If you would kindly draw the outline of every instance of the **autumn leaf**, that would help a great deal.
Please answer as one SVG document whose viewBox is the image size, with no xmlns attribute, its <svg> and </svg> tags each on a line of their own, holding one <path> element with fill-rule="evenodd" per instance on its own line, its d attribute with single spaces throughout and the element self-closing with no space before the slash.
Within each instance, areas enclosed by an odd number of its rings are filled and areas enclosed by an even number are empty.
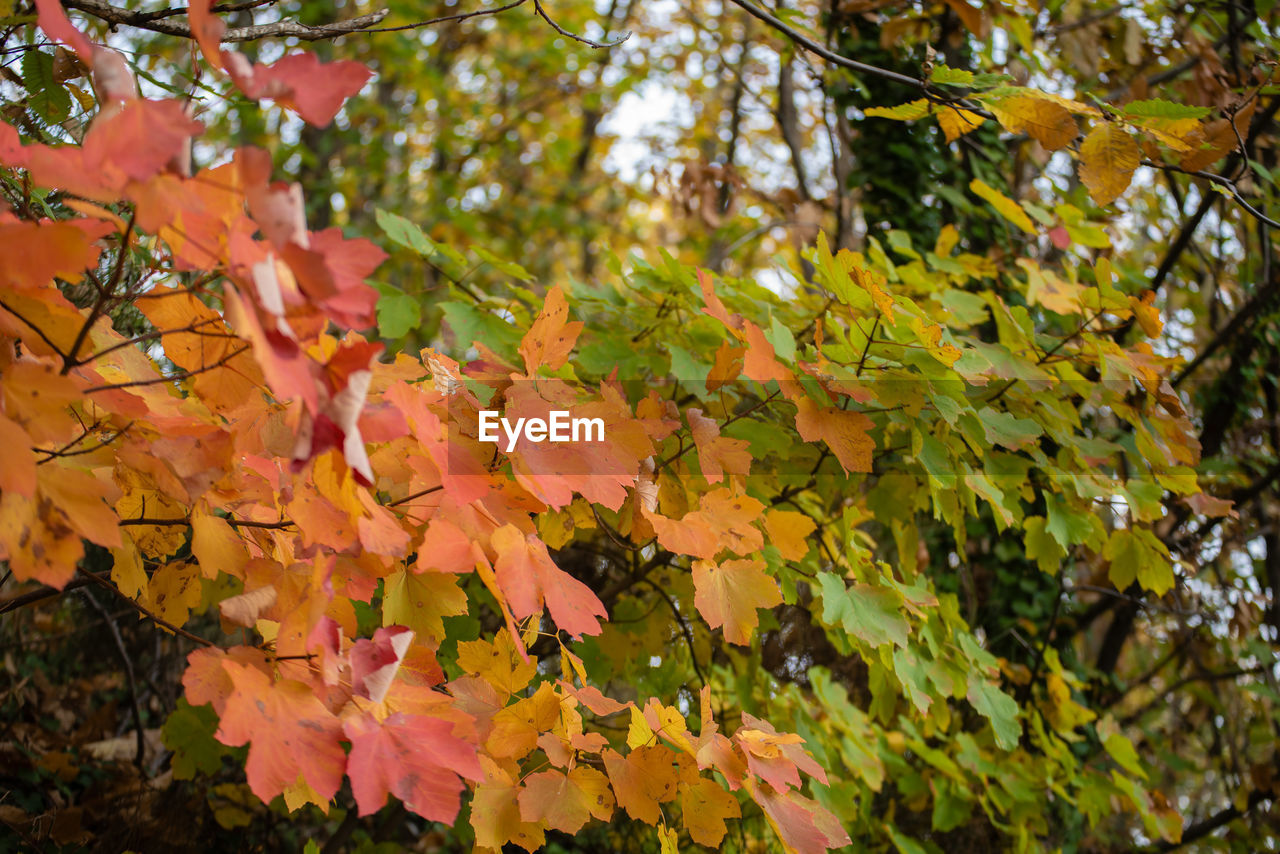
<svg viewBox="0 0 1280 854">
<path fill-rule="evenodd" d="M 1096 204 L 1105 205 L 1115 200 L 1126 190 L 1141 159 L 1140 151 L 1136 141 L 1120 126 L 1112 122 L 1098 121 L 1080 146 L 1079 176 Z"/>
<path fill-rule="evenodd" d="M 494 564 L 494 571 L 516 617 L 523 618 L 539 612 L 544 602 L 552 618 L 560 628 L 574 635 L 599 634 L 600 627 L 597 617 L 606 617 L 607 613 L 594 592 L 584 584 L 559 568 L 552 560 L 544 544 L 534 534 L 524 535 L 515 526 L 507 525 L 494 532 L 490 541 L 498 556 Z"/>
<path fill-rule="evenodd" d="M 662 745 L 639 746 L 624 756 L 607 749 L 601 754 L 618 804 L 634 818 L 652 825 L 658 825 L 662 815 L 659 804 L 675 798 L 677 781 L 673 751 Z"/>
<path fill-rule="evenodd" d="M 695 606 L 711 628 L 723 628 L 725 638 L 728 642 L 741 645 L 748 644 L 758 621 L 757 609 L 781 605 L 782 599 L 777 583 L 765 571 L 765 563 L 759 560 L 731 560 L 718 565 L 709 561 L 693 561 L 693 578 L 695 589 Z"/>
<path fill-rule="evenodd" d="M 975 178 L 970 182 L 969 189 L 989 203 L 1007 220 L 1023 231 L 1033 235 L 1039 232 L 1028 216 L 1016 202 L 980 180 Z"/>
<path fill-rule="evenodd" d="M 607 821 L 614 810 L 614 799 L 611 793 L 608 780 L 601 772 L 586 766 L 580 765 L 566 773 L 554 769 L 529 775 L 518 797 L 521 818 L 527 822 L 542 822 L 550 829 L 576 834 L 592 817 Z"/>
<path fill-rule="evenodd" d="M 1064 148 L 1076 139 L 1079 133 L 1078 125 L 1068 109 L 1056 102 L 1031 95 L 1018 95 L 996 102 L 989 103 L 988 107 L 1005 129 L 1014 133 L 1026 132 L 1047 150 L 1054 151 Z"/>
<path fill-rule="evenodd" d="M 802 397 L 797 403 L 796 427 L 799 434 L 808 443 L 820 439 L 826 443 L 846 473 L 871 471 L 872 454 L 876 445 L 867 432 L 874 426 L 870 419 L 861 413 L 834 408 L 820 406 L 808 397 Z"/>
<path fill-rule="evenodd" d="M 249 784 L 255 794 L 266 803 L 301 777 L 325 800 L 332 799 L 340 787 L 346 765 L 346 755 L 340 743 L 342 728 L 338 720 L 312 692 L 308 686 L 295 680 L 282 680 L 273 684 L 269 677 L 258 669 L 227 661 L 222 665 L 235 688 L 223 707 L 216 738 L 229 746 L 250 745 L 246 769 Z"/>
<path fill-rule="evenodd" d="M 360 815 L 369 815 L 384 806 L 388 794 L 394 794 L 412 812 L 428 820 L 452 823 L 460 807 L 463 779 L 482 780 L 483 774 L 474 745 L 454 734 L 454 722 L 430 716 L 395 714 L 382 721 L 367 713 L 344 721 L 343 730 L 351 745 L 347 770 Z"/>
<path fill-rule="evenodd" d="M 530 329 L 521 342 L 519 351 L 524 360 L 527 376 L 533 376 L 542 365 L 552 370 L 560 368 L 568 358 L 584 324 L 579 321 L 571 322 L 567 320 L 569 312 L 568 304 L 563 292 L 559 287 L 552 287 L 547 293 L 543 307 Z"/>
<path fill-rule="evenodd" d="M 712 779 L 700 778 L 694 782 L 680 787 L 680 804 L 683 823 L 695 843 L 712 848 L 718 848 L 727 832 L 726 819 L 740 818 L 740 808 L 736 799 Z"/>
</svg>

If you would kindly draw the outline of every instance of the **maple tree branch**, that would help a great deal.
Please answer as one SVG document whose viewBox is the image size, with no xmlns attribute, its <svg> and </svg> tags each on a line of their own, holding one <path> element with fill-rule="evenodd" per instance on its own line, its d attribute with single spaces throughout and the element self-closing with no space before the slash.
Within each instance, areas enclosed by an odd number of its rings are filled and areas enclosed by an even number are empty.
<svg viewBox="0 0 1280 854">
<path fill-rule="evenodd" d="M 85 394 L 132 387 L 147 386 L 184 380 L 220 367 L 239 355 L 250 349 L 250 345 L 246 344 L 212 363 L 200 368 L 157 378 L 125 382 L 91 387 L 84 390 Z"/>
<path fill-rule="evenodd" d="M 125 347 L 168 335 L 186 333 L 207 337 L 238 340 L 239 336 L 232 333 L 208 332 L 200 332 L 200 327 L 220 322 L 222 318 L 207 318 L 194 322 L 185 327 L 175 329 L 155 330 L 119 342 L 81 359 L 74 360 L 73 368 L 87 364 Z"/>
<path fill-rule="evenodd" d="M 706 686 L 708 682 L 697 659 L 695 644 L 691 631 L 685 618 L 679 611 L 678 607 L 667 592 L 648 578 L 644 578 L 640 581 L 648 586 L 662 598 L 669 607 L 679 626 L 688 647 L 693 668 L 702 686 Z"/>
<path fill-rule="evenodd" d="M 154 518 L 142 517 L 119 520 L 118 525 L 122 527 L 135 526 L 148 526 L 191 525 L 191 516 L 163 518 Z M 297 526 L 292 520 L 283 519 L 276 522 L 261 522 L 250 520 L 243 520 L 228 516 L 221 518 L 230 526 L 236 528 L 281 529 Z"/>
<path fill-rule="evenodd" d="M 122 600 L 145 617 L 176 634 L 206 647 L 217 647 L 214 642 L 196 635 L 159 617 L 127 595 L 105 578 L 94 574 L 79 570 L 93 583 L 103 587 Z"/>
<path fill-rule="evenodd" d="M 1235 180 L 1227 177 L 1202 170 L 1193 171 L 1180 168 L 1171 164 L 1163 164 L 1143 158 L 1141 165 L 1162 171 L 1183 174 L 1210 182 L 1225 189 L 1234 201 L 1259 221 L 1273 229 L 1280 229 L 1280 223 L 1272 219 L 1254 207 L 1243 197 L 1238 188 Z"/>
<path fill-rule="evenodd" d="M 1159 852 L 1174 851 L 1200 839 L 1236 819 L 1240 818 L 1266 800 L 1276 800 L 1273 793 L 1261 790 L 1255 790 L 1250 793 L 1244 809 L 1237 808 L 1234 804 L 1203 820 L 1184 829 L 1180 841 L 1176 843 L 1162 841 L 1151 850 Z"/>
<path fill-rule="evenodd" d="M 414 492 L 394 501 L 390 502 L 383 506 L 390 507 L 397 506 L 426 495 L 431 494 L 444 488 L 442 484 Z"/>
<path fill-rule="evenodd" d="M 13 316 L 36 333 L 38 337 L 60 357 L 65 361 L 67 357 L 65 353 L 52 341 L 42 329 L 0 299 L 0 307 Z"/>
<path fill-rule="evenodd" d="M 386 8 L 373 13 L 327 24 L 312 26 L 284 20 L 271 23 L 226 29 L 221 38 L 222 43 L 244 42 L 273 37 L 291 37 L 306 41 L 316 41 L 330 39 L 371 28 L 382 21 L 390 13 Z M 64 6 L 80 11 L 104 21 L 113 26 L 127 26 L 185 38 L 193 38 L 190 27 L 184 20 L 176 20 L 114 6 L 102 0 L 62 0 Z"/>
<path fill-rule="evenodd" d="M 19 595 L 0 604 L 0 614 L 7 613 L 63 594 L 88 585 L 92 582 L 85 577 L 71 579 L 62 589 L 50 586 L 43 586 L 33 591 Z M 109 570 L 99 573 L 104 580 L 109 574 Z"/>
</svg>

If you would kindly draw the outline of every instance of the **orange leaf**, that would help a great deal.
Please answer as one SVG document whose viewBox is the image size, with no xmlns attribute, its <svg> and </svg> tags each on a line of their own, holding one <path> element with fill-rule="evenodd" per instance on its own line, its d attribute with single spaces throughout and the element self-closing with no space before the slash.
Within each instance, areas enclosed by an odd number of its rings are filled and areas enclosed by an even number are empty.
<svg viewBox="0 0 1280 854">
<path fill-rule="evenodd" d="M 711 628 L 723 627 L 725 640 L 732 644 L 747 645 L 758 622 L 757 608 L 773 608 L 783 601 L 776 581 L 765 572 L 765 563 L 759 560 L 748 559 L 728 561 L 719 565 L 706 561 L 694 561 L 693 566 L 693 580 L 695 588 L 695 606 Z"/>
<path fill-rule="evenodd" d="M 222 665 L 235 688 L 225 703 L 216 737 L 229 747 L 250 744 L 246 771 L 249 786 L 262 801 L 269 802 L 302 777 L 324 800 L 331 800 L 341 786 L 347 756 L 340 743 L 342 731 L 339 721 L 303 682 L 284 680 L 273 683 L 268 675 L 257 669 L 226 660 Z"/>
<path fill-rule="evenodd" d="M 543 365 L 555 371 L 563 366 L 571 352 L 583 326 L 581 321 L 567 321 L 569 311 L 567 301 L 562 290 L 556 285 L 547 292 L 543 308 L 520 344 L 519 351 L 524 360 L 527 374 L 531 376 Z"/>
<path fill-rule="evenodd" d="M 695 843 L 714 849 L 719 847 L 727 831 L 726 819 L 739 818 L 741 814 L 737 800 L 712 779 L 699 778 L 695 783 L 681 787 L 680 801 L 683 823 Z"/>
<path fill-rule="evenodd" d="M 529 775 L 518 797 L 521 818 L 527 822 L 544 822 L 548 828 L 571 834 L 576 833 L 593 817 L 603 821 L 609 819 L 613 812 L 614 801 L 606 776 L 587 766 L 579 765 L 567 773 L 552 770 Z"/>
<path fill-rule="evenodd" d="M 540 611 L 544 601 L 551 616 L 559 627 L 573 635 L 599 634 L 600 626 L 597 617 L 607 617 L 604 606 L 590 588 L 559 568 L 552 560 L 544 543 L 533 534 L 524 535 L 514 525 L 506 525 L 493 532 L 491 542 L 498 556 L 493 569 L 515 617 L 524 618 Z"/>
<path fill-rule="evenodd" d="M 676 795 L 677 774 L 673 762 L 675 754 L 664 745 L 639 746 L 624 757 L 611 749 L 604 750 L 602 757 L 619 806 L 623 808 L 634 818 L 656 826 L 662 816 L 659 804 L 673 799 Z"/>
<path fill-rule="evenodd" d="M 842 410 L 831 407 L 820 407 L 809 398 L 803 397 L 797 403 L 796 427 L 802 439 L 808 443 L 821 439 L 826 442 L 846 473 L 855 472 L 870 472 L 872 468 L 872 453 L 876 445 L 867 433 L 874 425 L 868 417 L 860 413 Z"/>
<path fill-rule="evenodd" d="M 792 511 L 770 510 L 765 513 L 765 527 L 771 543 L 778 548 L 780 554 L 785 560 L 796 561 L 802 560 L 809 551 L 808 537 L 816 528 L 816 522 L 806 514 Z"/>
</svg>

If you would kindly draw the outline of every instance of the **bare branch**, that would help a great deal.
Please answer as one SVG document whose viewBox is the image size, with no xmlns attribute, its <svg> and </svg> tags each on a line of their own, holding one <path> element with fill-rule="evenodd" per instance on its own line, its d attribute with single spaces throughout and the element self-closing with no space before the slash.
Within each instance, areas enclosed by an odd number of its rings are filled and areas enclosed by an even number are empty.
<svg viewBox="0 0 1280 854">
<path fill-rule="evenodd" d="M 602 49 L 614 47 L 620 44 L 630 37 L 631 33 L 628 31 L 613 42 L 596 42 L 565 30 L 549 16 L 539 0 L 534 0 L 535 13 L 554 29 L 557 33 L 596 49 Z"/>
<path fill-rule="evenodd" d="M 386 8 L 373 13 L 323 25 L 309 26 L 293 21 L 278 21 L 272 23 L 227 29 L 220 40 L 224 42 L 244 42 L 273 37 L 293 37 L 305 41 L 316 41 L 330 39 L 371 28 L 382 21 L 390 13 Z M 63 0 L 63 5 L 80 11 L 104 21 L 113 26 L 127 26 L 187 38 L 193 37 L 188 23 L 182 19 L 157 18 L 152 14 L 116 7 L 102 0 Z"/>
</svg>

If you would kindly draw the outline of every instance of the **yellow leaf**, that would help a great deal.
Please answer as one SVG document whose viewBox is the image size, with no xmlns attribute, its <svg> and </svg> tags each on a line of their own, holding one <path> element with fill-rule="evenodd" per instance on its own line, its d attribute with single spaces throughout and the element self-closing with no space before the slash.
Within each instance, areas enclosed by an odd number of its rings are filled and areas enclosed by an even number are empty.
<svg viewBox="0 0 1280 854">
<path fill-rule="evenodd" d="M 660 854 L 679 854 L 677 843 L 677 835 L 675 831 L 665 825 L 662 825 L 657 828 L 660 846 Z"/>
<path fill-rule="evenodd" d="M 467 596 L 456 584 L 457 575 L 435 572 L 415 573 L 401 568 L 387 577 L 383 605 L 383 626 L 402 625 L 410 628 L 420 635 L 440 639 L 444 637 L 443 617 L 467 613 Z"/>
<path fill-rule="evenodd" d="M 147 587 L 149 580 L 145 572 L 141 556 L 131 538 L 126 535 L 120 548 L 112 550 L 114 562 L 110 577 L 119 590 L 131 598 L 138 598 Z"/>
<path fill-rule="evenodd" d="M 1106 205 L 1118 198 L 1129 186 L 1133 173 L 1140 164 L 1141 154 L 1137 142 L 1122 128 L 1112 123 L 1103 121 L 1096 124 L 1080 147 L 1079 176 L 1097 205 Z"/>
<path fill-rule="evenodd" d="M 978 128 L 984 122 L 984 118 L 980 114 L 957 107 L 944 106 L 936 109 L 936 116 L 948 143 Z"/>
<path fill-rule="evenodd" d="M 529 684 L 537 670 L 536 660 L 530 659 L 526 660 L 521 658 L 508 632 L 499 630 L 492 643 L 483 640 L 458 642 L 458 664 L 465 672 L 481 677 L 505 697 L 522 690 Z"/>
<path fill-rule="evenodd" d="M 660 803 L 672 800 L 676 796 L 677 774 L 673 762 L 676 755 L 664 744 L 638 747 L 625 756 L 606 748 L 602 757 L 619 806 L 634 818 L 655 826 L 661 819 Z"/>
<path fill-rule="evenodd" d="M 201 603 L 202 589 L 198 568 L 193 564 L 183 561 L 175 561 L 162 566 L 150 579 L 145 603 L 149 610 L 168 623 L 179 626 L 186 622 L 192 609 Z"/>
<path fill-rule="evenodd" d="M 195 510 L 192 515 L 192 552 L 205 578 L 215 579 L 221 571 L 243 579 L 245 566 L 250 558 L 241 538 L 226 520 L 202 510 Z"/>
<path fill-rule="evenodd" d="M 1052 151 L 1067 147 L 1077 136 L 1080 131 L 1075 120 L 1065 107 L 1055 102 L 1027 95 L 1020 95 L 989 105 L 992 113 L 1004 128 L 1015 133 L 1025 132 L 1035 139 L 1046 149 Z"/>
<path fill-rule="evenodd" d="M 1003 217 L 1023 231 L 1032 234 L 1037 234 L 1037 230 L 1034 224 L 1026 213 L 1016 202 L 975 177 L 968 186 L 970 190 L 993 206 Z"/>
<path fill-rule="evenodd" d="M 816 528 L 816 522 L 806 514 L 792 511 L 770 510 L 765 513 L 765 526 L 771 542 L 785 560 L 798 561 L 804 558 L 810 548 L 807 538 Z"/>
<path fill-rule="evenodd" d="M 725 819 L 740 817 L 740 809 L 736 799 L 713 780 L 701 777 L 694 784 L 682 787 L 680 800 L 683 822 L 694 842 L 714 849 L 718 848 L 727 831 Z"/>
<path fill-rule="evenodd" d="M 654 738 L 654 733 L 640 710 L 633 705 L 631 709 L 631 717 L 627 740 L 627 746 L 633 750 L 651 743 Z"/>
<path fill-rule="evenodd" d="M 1129 306 L 1146 336 L 1150 338 L 1158 338 L 1162 331 L 1163 325 L 1158 308 L 1154 304 L 1154 291 L 1146 290 L 1140 298 L 1128 297 Z"/>
</svg>

